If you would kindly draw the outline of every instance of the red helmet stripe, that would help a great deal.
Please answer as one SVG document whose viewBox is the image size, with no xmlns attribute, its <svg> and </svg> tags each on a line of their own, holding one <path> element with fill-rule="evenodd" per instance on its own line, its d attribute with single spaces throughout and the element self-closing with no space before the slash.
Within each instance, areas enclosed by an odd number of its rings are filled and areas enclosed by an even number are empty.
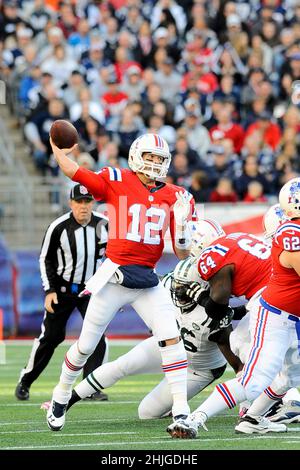
<svg viewBox="0 0 300 470">
<path fill-rule="evenodd" d="M 216 231 L 218 233 L 220 233 L 220 229 L 215 222 L 210 219 L 202 219 L 211 225 Z"/>
</svg>

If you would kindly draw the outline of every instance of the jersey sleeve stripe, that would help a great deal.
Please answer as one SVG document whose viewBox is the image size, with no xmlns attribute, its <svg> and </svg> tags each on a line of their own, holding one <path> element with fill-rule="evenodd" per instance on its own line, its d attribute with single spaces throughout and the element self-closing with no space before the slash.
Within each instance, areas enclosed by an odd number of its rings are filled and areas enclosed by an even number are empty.
<svg viewBox="0 0 300 470">
<path fill-rule="evenodd" d="M 120 169 L 116 168 L 113 169 L 115 170 L 117 177 L 117 181 L 121 182 L 122 180 L 122 174 Z"/>
<path fill-rule="evenodd" d="M 278 229 L 276 233 L 276 237 L 280 235 L 280 234 L 286 230 L 294 230 L 300 232 L 300 226 L 295 224 L 289 223 L 291 224 L 286 224 L 282 226 Z"/>
<path fill-rule="evenodd" d="M 120 169 L 111 167 L 108 167 L 109 173 L 110 182 L 111 181 L 117 181 L 121 182 L 122 180 L 122 174 Z"/>
<path fill-rule="evenodd" d="M 224 253 L 226 254 L 229 250 L 229 248 L 227 248 L 221 245 L 215 245 L 214 247 L 214 251 L 215 251 L 219 252 Z"/>
<path fill-rule="evenodd" d="M 114 181 L 114 175 L 113 168 L 109 167 L 108 166 L 109 174 L 110 181 Z"/>
</svg>

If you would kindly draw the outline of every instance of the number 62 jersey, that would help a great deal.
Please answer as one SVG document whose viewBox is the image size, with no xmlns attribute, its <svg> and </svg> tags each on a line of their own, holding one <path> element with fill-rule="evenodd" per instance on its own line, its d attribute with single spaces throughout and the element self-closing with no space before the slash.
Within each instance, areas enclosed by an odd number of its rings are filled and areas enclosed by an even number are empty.
<svg viewBox="0 0 300 470">
<path fill-rule="evenodd" d="M 232 296 L 244 296 L 249 300 L 254 294 L 267 285 L 270 278 L 272 265 L 270 254 L 271 252 L 269 245 L 253 235 L 245 233 L 234 233 L 225 236 L 218 239 L 208 247 L 204 249 L 199 257 L 198 266 L 199 273 L 204 280 L 209 281 L 219 270 L 228 265 L 232 265 L 234 269 L 232 284 Z"/>
<path fill-rule="evenodd" d="M 189 220 L 195 219 L 194 210 L 194 201 L 191 194 L 182 188 L 172 184 L 160 183 L 148 189 L 132 170 L 106 167 L 98 173 L 82 168 L 78 169 L 72 179 L 86 187 L 96 200 L 106 201 L 109 221 L 109 233 L 106 251 L 106 256 L 114 262 L 120 265 L 136 264 L 154 267 L 161 256 L 164 245 L 164 235 L 169 227 L 174 249 L 175 231 L 174 213 L 173 207 L 177 200 L 175 192 L 184 191 L 191 208 Z"/>
<path fill-rule="evenodd" d="M 273 271 L 269 283 L 262 296 L 264 300 L 273 306 L 281 310 L 283 310 L 300 317 L 300 278 L 296 271 L 292 268 L 287 268 L 281 265 L 280 260 L 279 262 L 280 255 L 283 251 L 294 252 L 300 252 L 300 220 L 292 220 L 284 223 L 278 228 L 273 240 L 271 253 L 273 265 Z"/>
</svg>

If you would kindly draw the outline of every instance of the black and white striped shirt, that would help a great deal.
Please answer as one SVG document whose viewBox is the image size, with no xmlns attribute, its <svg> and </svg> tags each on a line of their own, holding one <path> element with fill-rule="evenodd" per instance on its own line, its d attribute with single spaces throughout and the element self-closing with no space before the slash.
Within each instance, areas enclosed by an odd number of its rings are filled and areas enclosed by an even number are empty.
<svg viewBox="0 0 300 470">
<path fill-rule="evenodd" d="M 74 284 L 84 284 L 95 272 L 97 267 L 97 263 L 102 257 L 104 253 L 108 237 L 108 219 L 102 214 L 96 212 L 92 212 L 91 221 L 85 226 L 78 224 L 71 212 L 63 215 L 52 222 L 46 231 L 42 245 L 39 261 L 43 287 L 46 293 L 55 292 L 59 287 L 60 280 L 71 285 Z"/>
</svg>

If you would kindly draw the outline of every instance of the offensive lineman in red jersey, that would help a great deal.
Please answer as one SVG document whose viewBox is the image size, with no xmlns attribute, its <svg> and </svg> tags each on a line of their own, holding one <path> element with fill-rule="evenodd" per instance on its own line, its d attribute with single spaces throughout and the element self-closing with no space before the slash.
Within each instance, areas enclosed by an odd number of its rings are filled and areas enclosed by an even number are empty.
<svg viewBox="0 0 300 470">
<path fill-rule="evenodd" d="M 180 259 L 185 258 L 189 253 L 191 239 L 187 222 L 191 219 L 194 205 L 190 194 L 175 185 L 162 183 L 162 179 L 166 177 L 171 158 L 167 142 L 157 134 L 145 134 L 134 141 L 129 152 L 129 170 L 122 170 L 108 167 L 97 173 L 81 168 L 51 142 L 54 155 L 64 174 L 73 180 L 82 184 L 92 193 L 96 200 L 106 201 L 110 223 L 109 238 L 104 262 L 86 286 L 92 294 L 78 341 L 67 352 L 63 365 L 59 383 L 54 390 L 51 405 L 47 414 L 47 423 L 51 430 L 58 431 L 64 426 L 66 408 L 71 395 L 73 385 L 87 359 L 94 350 L 101 336 L 119 309 L 126 304 L 130 303 L 152 331 L 159 344 L 163 366 L 173 399 L 172 411 L 174 420 L 189 413 L 187 401 L 187 362 L 185 349 L 180 338 L 175 316 L 175 308 L 153 269 L 161 256 L 164 244 L 163 238 L 169 226 L 175 253 Z"/>
<path fill-rule="evenodd" d="M 186 419 L 180 420 L 169 427 L 168 431 L 174 437 L 193 438 L 197 436 L 198 427 L 205 426 L 206 420 L 227 408 L 230 402 L 230 409 L 245 399 L 253 401 L 267 388 L 272 390 L 273 381 L 282 369 L 286 359 L 291 360 L 287 354 L 298 337 L 298 349 L 300 341 L 300 178 L 295 178 L 284 185 L 279 194 L 280 205 L 289 220 L 280 225 L 275 234 L 272 245 L 272 251 L 273 271 L 269 282 L 262 294 L 253 304 L 249 314 L 250 318 L 251 346 L 241 376 L 226 382 L 217 386 L 211 396 Z M 236 432 L 244 432 L 248 428 L 259 425 L 260 421 L 265 419 L 254 414 L 255 406 L 255 401 L 236 427 Z M 281 394 L 289 388 L 300 384 L 300 365 L 291 363 L 291 369 L 287 368 L 287 381 L 282 385 Z M 287 430 L 284 424 L 273 422 L 268 429 L 274 432 L 283 432 Z M 217 387 L 221 387 L 220 392 Z"/>
</svg>

